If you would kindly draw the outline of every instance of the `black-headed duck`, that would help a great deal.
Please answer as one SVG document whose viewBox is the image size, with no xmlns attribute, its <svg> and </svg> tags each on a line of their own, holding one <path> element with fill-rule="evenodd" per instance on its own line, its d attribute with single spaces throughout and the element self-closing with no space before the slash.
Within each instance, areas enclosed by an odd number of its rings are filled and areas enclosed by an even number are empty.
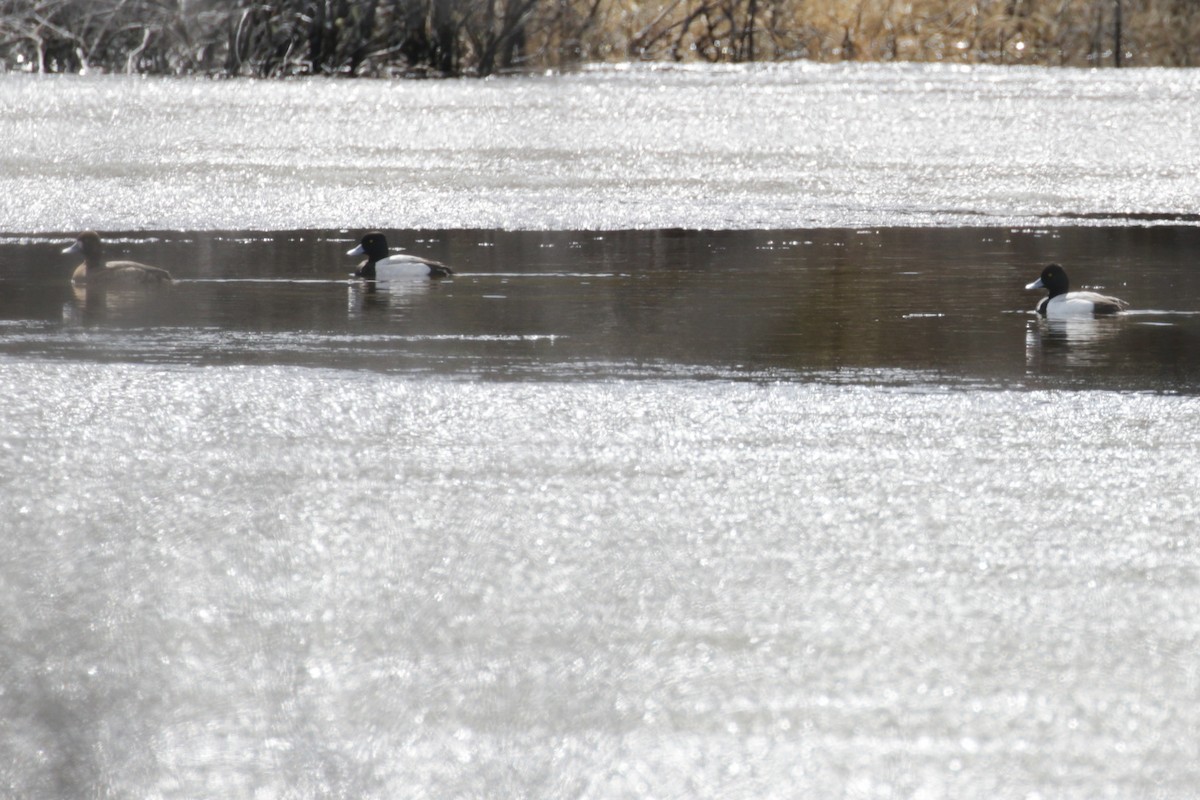
<svg viewBox="0 0 1200 800">
<path fill-rule="evenodd" d="M 1036 308 L 1037 313 L 1052 319 L 1060 319 L 1072 317 L 1115 314 L 1124 311 L 1129 305 L 1124 300 L 1090 291 L 1069 291 L 1069 279 L 1063 267 L 1058 264 L 1049 264 L 1042 272 L 1040 278 L 1024 287 L 1028 290 L 1043 289 L 1048 290 L 1048 296 L 1040 301 Z"/>
<path fill-rule="evenodd" d="M 352 276 L 372 280 L 388 280 L 425 277 L 432 278 L 444 278 L 453 276 L 453 270 L 445 264 L 410 254 L 390 254 L 386 237 L 380 232 L 372 232 L 363 236 L 359 245 L 346 253 L 351 256 L 360 256 L 364 254 L 367 258 Z"/>
</svg>

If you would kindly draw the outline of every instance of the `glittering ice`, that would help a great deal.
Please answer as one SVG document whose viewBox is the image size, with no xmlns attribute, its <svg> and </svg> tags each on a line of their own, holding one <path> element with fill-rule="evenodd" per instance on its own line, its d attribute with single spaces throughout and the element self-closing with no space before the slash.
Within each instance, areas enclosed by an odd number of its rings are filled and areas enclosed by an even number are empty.
<svg viewBox="0 0 1200 800">
<path fill-rule="evenodd" d="M 901 65 L 785 65 L 732 67 L 603 66 L 573 74 L 474 81 L 227 81 L 15 76 L 0 77 L 0 217 L 9 231 L 64 231 L 87 227 L 108 229 L 483 228 L 563 230 L 672 227 L 726 229 L 907 225 L 1044 224 L 1079 218 L 1168 217 L 1200 211 L 1200 146 L 1199 75 L 1193 70 L 1089 70 Z"/>
<path fill-rule="evenodd" d="M 199 797 L 805 797 L 1018 797 L 1187 796 L 1200 785 L 1196 511 L 1200 408 L 1193 398 L 1131 393 L 919 391 L 801 383 L 759 385 L 724 381 L 471 382 L 270 367 L 183 368 L 0 362 L 3 385 L 25 388 L 0 408 L 0 517 L 4 522 L 0 775 L 14 796 Z"/>
</svg>

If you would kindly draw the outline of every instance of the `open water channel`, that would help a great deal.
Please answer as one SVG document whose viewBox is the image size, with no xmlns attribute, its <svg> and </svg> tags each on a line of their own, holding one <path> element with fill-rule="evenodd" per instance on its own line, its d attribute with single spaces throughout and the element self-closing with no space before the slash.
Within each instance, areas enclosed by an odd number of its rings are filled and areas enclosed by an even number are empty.
<svg viewBox="0 0 1200 800">
<path fill-rule="evenodd" d="M 1192 797 L 1200 790 L 1200 295 L 1192 73 L 800 66 L 741 70 L 626 69 L 480 83 L 291 82 L 279 84 L 2 77 L 0 291 L 0 793 L 16 797 Z M 59 252 L 80 227 L 102 229 L 110 255 L 165 266 L 176 280 L 165 292 L 88 294 L 68 284 L 75 260 Z M 1022 289 L 1049 260 L 1064 263 L 1076 284 L 1124 297 L 1133 309 L 1119 318 L 1050 325 L 1029 313 L 1040 294 Z M 347 279 L 355 237 L 376 226 L 398 247 L 452 264 L 452 280 L 367 284 Z M 330 114 L 339 101 L 374 114 Z"/>
</svg>

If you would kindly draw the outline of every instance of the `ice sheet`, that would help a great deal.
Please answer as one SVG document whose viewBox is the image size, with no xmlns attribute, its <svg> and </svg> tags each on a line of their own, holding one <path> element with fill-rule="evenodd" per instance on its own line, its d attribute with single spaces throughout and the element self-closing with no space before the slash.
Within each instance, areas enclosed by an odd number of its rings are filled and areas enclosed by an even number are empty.
<svg viewBox="0 0 1200 800">
<path fill-rule="evenodd" d="M 282 367 L 179 368 L 0 361 L 0 382 L 21 387 L 0 410 L 0 513 L 7 535 L 0 571 L 0 783 L 15 797 L 645 797 L 1062 797 L 1194 797 L 1200 780 L 1196 621 L 1200 612 L 1195 535 L 1200 407 L 1193 399 L 1145 393 L 911 391 L 850 386 L 681 381 L 538 383 L 436 380 Z"/>
<path fill-rule="evenodd" d="M 453 81 L 351 81 L 318 79 L 280 82 L 7 75 L 0 82 L 0 216 L 8 232 L 98 229 L 490 228 L 539 230 L 643 228 L 736 229 L 905 225 L 1032 224 L 1173 218 L 1200 212 L 1198 113 L 1200 74 L 1190 70 L 1107 70 L 797 63 L 722 67 L 605 66 L 570 74 Z"/>
</svg>

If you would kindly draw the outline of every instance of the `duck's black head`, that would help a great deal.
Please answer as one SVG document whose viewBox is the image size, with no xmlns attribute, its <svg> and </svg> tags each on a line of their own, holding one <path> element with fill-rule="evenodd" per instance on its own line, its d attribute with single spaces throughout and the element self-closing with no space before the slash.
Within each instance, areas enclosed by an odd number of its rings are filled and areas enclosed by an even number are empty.
<svg viewBox="0 0 1200 800">
<path fill-rule="evenodd" d="M 353 275 L 371 280 L 376 277 L 376 262 L 387 257 L 389 253 L 386 237 L 382 233 L 372 232 L 363 236 L 358 245 L 347 252 L 347 255 L 356 256 L 365 255 L 366 259 Z"/>
<path fill-rule="evenodd" d="M 1049 292 L 1048 297 L 1054 297 L 1069 292 L 1069 279 L 1063 267 L 1055 262 L 1044 268 L 1038 280 L 1026 285 L 1027 289 L 1045 288 Z"/>
<path fill-rule="evenodd" d="M 371 262 L 379 261 L 385 258 L 389 255 L 389 250 L 386 238 L 382 233 L 376 232 L 372 232 L 363 236 L 360 243 L 357 254 L 365 254 Z"/>
</svg>

